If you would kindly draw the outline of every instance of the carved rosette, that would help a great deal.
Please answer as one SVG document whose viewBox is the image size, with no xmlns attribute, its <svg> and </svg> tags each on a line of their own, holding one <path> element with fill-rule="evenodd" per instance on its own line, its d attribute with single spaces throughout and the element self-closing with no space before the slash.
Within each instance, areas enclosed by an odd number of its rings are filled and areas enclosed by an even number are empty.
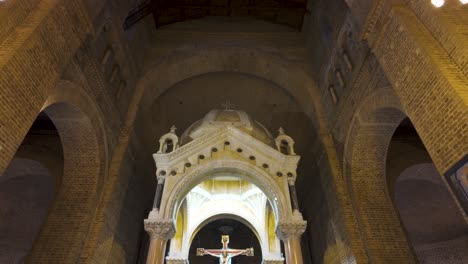
<svg viewBox="0 0 468 264">
<path fill-rule="evenodd" d="M 276 230 L 276 234 L 279 239 L 283 241 L 285 241 L 296 238 L 300 238 L 300 237 L 305 231 L 307 226 L 307 222 L 303 220 L 293 220 L 291 221 L 284 221 L 280 222 Z"/>
<path fill-rule="evenodd" d="M 151 239 L 155 239 L 168 240 L 172 238 L 175 235 L 176 231 L 175 225 L 172 219 L 145 219 L 144 222 L 144 227 L 148 234 L 150 235 Z"/>
</svg>

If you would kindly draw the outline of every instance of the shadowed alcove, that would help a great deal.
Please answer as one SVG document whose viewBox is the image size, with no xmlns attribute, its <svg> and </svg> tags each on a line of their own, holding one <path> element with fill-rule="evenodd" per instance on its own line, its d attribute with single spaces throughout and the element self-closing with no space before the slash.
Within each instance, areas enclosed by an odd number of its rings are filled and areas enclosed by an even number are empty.
<svg viewBox="0 0 468 264">
<path fill-rule="evenodd" d="M 8 167 L 0 179 L 0 235 L 0 263 L 24 263 L 29 255 L 44 223 L 54 198 L 61 179 L 63 168 L 63 152 L 60 137 L 53 123 L 45 113 L 41 113 L 36 119 Z"/>
<path fill-rule="evenodd" d="M 219 219 L 211 222 L 204 226 L 195 236 L 190 247 L 189 256 L 189 260 L 191 264 L 218 264 L 220 259 L 210 256 L 196 256 L 196 249 L 199 248 L 213 249 L 222 248 L 221 239 L 221 235 L 230 235 L 229 248 L 243 249 L 253 247 L 254 249 L 254 256 L 238 256 L 232 259 L 231 264 L 260 264 L 262 261 L 262 254 L 260 245 L 256 236 L 252 230 L 247 226 L 239 221 L 231 219 Z"/>
<path fill-rule="evenodd" d="M 394 134 L 390 143 L 387 158 L 387 175 L 389 190 L 401 219 L 403 226 L 412 245 L 414 252 L 420 263 L 466 263 L 468 256 L 466 249 L 468 245 L 468 229 L 458 208 L 446 184 L 438 172 L 411 122 L 406 118 L 400 124 Z"/>
</svg>

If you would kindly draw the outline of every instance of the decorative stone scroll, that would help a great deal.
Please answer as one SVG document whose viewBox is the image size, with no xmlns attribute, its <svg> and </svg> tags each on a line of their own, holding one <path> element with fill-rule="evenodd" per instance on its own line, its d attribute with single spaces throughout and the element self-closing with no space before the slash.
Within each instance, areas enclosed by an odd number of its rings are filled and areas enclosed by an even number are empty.
<svg viewBox="0 0 468 264">
<path fill-rule="evenodd" d="M 278 238 L 284 241 L 286 241 L 293 238 L 300 238 L 300 237 L 305 231 L 307 226 L 307 222 L 303 220 L 292 220 L 288 221 L 280 221 L 276 230 L 276 234 Z"/>
<path fill-rule="evenodd" d="M 175 225 L 173 221 L 173 219 L 145 219 L 144 222 L 144 227 L 148 234 L 150 235 L 151 239 L 155 239 L 168 240 L 172 238 L 175 235 L 176 231 Z"/>
</svg>

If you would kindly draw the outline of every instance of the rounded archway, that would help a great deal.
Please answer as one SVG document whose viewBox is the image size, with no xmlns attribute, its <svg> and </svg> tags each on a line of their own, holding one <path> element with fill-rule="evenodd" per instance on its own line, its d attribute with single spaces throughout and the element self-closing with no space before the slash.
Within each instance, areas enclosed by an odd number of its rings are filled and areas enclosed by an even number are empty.
<svg viewBox="0 0 468 264">
<path fill-rule="evenodd" d="M 63 163 L 63 153 L 61 141 L 56 128 L 53 123 L 45 113 L 41 113 L 36 119 L 8 167 L 0 178 L 0 233 L 0 263 L 22 263 L 26 262 L 46 220 L 51 206 L 53 202 L 62 179 Z"/>
<path fill-rule="evenodd" d="M 407 117 L 400 123 L 392 137 L 389 146 L 386 164 L 386 174 L 389 187 L 389 192 L 392 197 L 407 236 L 416 256 L 421 263 L 447 263 L 453 264 L 464 263 L 468 257 L 466 250 L 468 243 L 467 227 L 460 210 L 454 200 L 447 185 L 437 170 L 417 132 Z"/>
<path fill-rule="evenodd" d="M 100 138 L 89 117 L 75 105 L 63 102 L 57 102 L 49 105 L 43 110 L 50 118 L 57 129 L 63 147 L 63 174 L 61 182 L 57 189 L 57 194 L 41 233 L 36 242 L 30 260 L 39 261 L 51 261 L 50 251 L 61 252 L 53 256 L 60 259 L 70 261 L 79 257 L 85 249 L 86 240 L 95 211 L 97 200 L 103 179 L 100 155 L 102 151 L 99 146 Z M 65 246 L 65 240 L 69 245 Z"/>
<path fill-rule="evenodd" d="M 22 237 L 23 245 L 16 248 L 23 251 L 17 255 L 21 260 L 36 262 L 71 262 L 81 257 L 87 249 L 87 238 L 95 211 L 103 178 L 103 168 L 101 164 L 104 151 L 102 147 L 103 136 L 90 118 L 77 106 L 88 101 L 82 101 L 84 96 L 77 91 L 63 84 L 57 93 L 51 96 L 31 127 L 5 173 L 5 184 L 14 186 L 16 181 L 21 179 L 32 178 L 23 185 L 25 192 L 29 189 L 30 198 L 36 197 L 37 208 L 26 210 L 20 206 L 28 208 L 28 204 L 18 204 L 18 208 L 23 209 L 23 216 L 29 218 L 37 216 L 37 223 L 12 232 Z M 69 95 L 71 102 L 66 101 Z M 35 186 L 27 187 L 35 182 Z M 21 174 L 25 177 L 15 177 Z"/>
<path fill-rule="evenodd" d="M 406 117 L 397 97 L 391 89 L 384 88 L 376 91 L 363 101 L 354 117 L 346 139 L 345 154 L 343 167 L 347 187 L 353 207 L 359 229 L 362 234 L 362 242 L 366 251 L 366 255 L 369 262 L 384 262 L 389 259 L 407 262 L 415 258 L 410 247 L 389 194 L 385 170 L 386 156 L 391 137 L 400 122 Z"/>
<path fill-rule="evenodd" d="M 348 189 L 350 194 L 359 228 L 363 235 L 363 242 L 369 258 L 372 262 L 384 262 L 389 260 L 410 263 L 416 262 L 418 257 L 421 262 L 435 263 L 446 262 L 438 260 L 434 262 L 425 257 L 421 258 L 413 241 L 419 228 L 433 228 L 426 220 L 438 222 L 448 228 L 447 222 L 437 218 L 438 213 L 431 214 L 429 207 L 433 209 L 445 201 L 450 197 L 449 191 L 435 167 L 421 139 L 406 114 L 397 97 L 391 89 L 381 89 L 365 99 L 354 119 L 348 134 L 344 166 Z M 447 204 L 445 210 L 457 209 L 452 199 L 451 205 Z M 432 231 L 427 230 L 423 232 L 430 236 L 435 235 Z M 439 252 L 430 249 L 433 245 L 426 247 L 430 253 Z M 422 198 L 432 192 L 432 198 Z M 405 225 L 413 226 L 414 230 L 410 231 Z M 421 175 L 421 171 L 426 171 L 427 175 Z M 449 229 L 458 229 L 453 226 Z M 444 255 L 437 253 L 438 257 Z M 448 214 L 453 215 L 455 211 Z"/>
<path fill-rule="evenodd" d="M 262 263 L 262 252 L 260 244 L 257 237 L 250 227 L 240 221 L 229 218 L 224 218 L 215 220 L 208 223 L 199 230 L 195 236 L 191 244 L 188 259 L 190 263 L 194 264 L 201 263 L 206 264 L 211 263 L 215 264 L 219 263 L 219 259 L 212 256 L 196 256 L 196 252 L 197 248 L 214 249 L 222 248 L 221 239 L 221 235 L 229 235 L 229 248 L 242 249 L 253 247 L 254 249 L 254 256 L 238 256 L 232 259 L 231 263 L 234 264 L 238 263 L 249 264 L 258 264 Z"/>
</svg>

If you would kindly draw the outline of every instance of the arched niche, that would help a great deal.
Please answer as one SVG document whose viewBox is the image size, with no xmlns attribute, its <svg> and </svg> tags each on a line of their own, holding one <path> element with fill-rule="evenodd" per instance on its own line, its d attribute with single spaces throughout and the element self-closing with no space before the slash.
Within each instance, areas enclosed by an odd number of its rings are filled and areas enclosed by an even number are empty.
<svg viewBox="0 0 468 264">
<path fill-rule="evenodd" d="M 258 227 L 255 227 L 251 222 L 239 215 L 229 214 L 218 214 L 206 219 L 201 223 L 200 223 L 192 234 L 189 241 L 189 248 L 191 247 L 197 234 L 207 225 L 210 223 L 218 220 L 227 219 L 238 221 L 246 226 L 252 231 L 259 242 L 260 248 L 262 249 L 261 252 L 260 256 L 261 256 L 265 257 L 263 253 L 267 250 L 264 246 L 264 242 L 262 238 L 260 236 L 258 231 Z M 255 252 L 256 255 L 259 255 L 260 252 Z M 189 259 L 189 255 L 187 255 L 187 259 Z"/>
<path fill-rule="evenodd" d="M 187 259 L 192 263 L 218 263 L 220 259 L 210 256 L 199 257 L 195 256 L 197 248 L 214 249 L 222 248 L 221 239 L 221 235 L 230 235 L 230 242 L 228 246 L 231 248 L 243 249 L 253 247 L 254 249 L 254 257 L 240 256 L 233 258 L 233 263 L 261 263 L 263 255 L 262 249 L 254 231 L 241 219 L 232 218 L 228 216 L 224 218 L 213 219 L 205 224 L 195 236 L 190 248 L 190 253 Z M 234 227 L 232 231 L 227 227 Z M 198 239 L 202 237 L 201 241 Z"/>
</svg>

